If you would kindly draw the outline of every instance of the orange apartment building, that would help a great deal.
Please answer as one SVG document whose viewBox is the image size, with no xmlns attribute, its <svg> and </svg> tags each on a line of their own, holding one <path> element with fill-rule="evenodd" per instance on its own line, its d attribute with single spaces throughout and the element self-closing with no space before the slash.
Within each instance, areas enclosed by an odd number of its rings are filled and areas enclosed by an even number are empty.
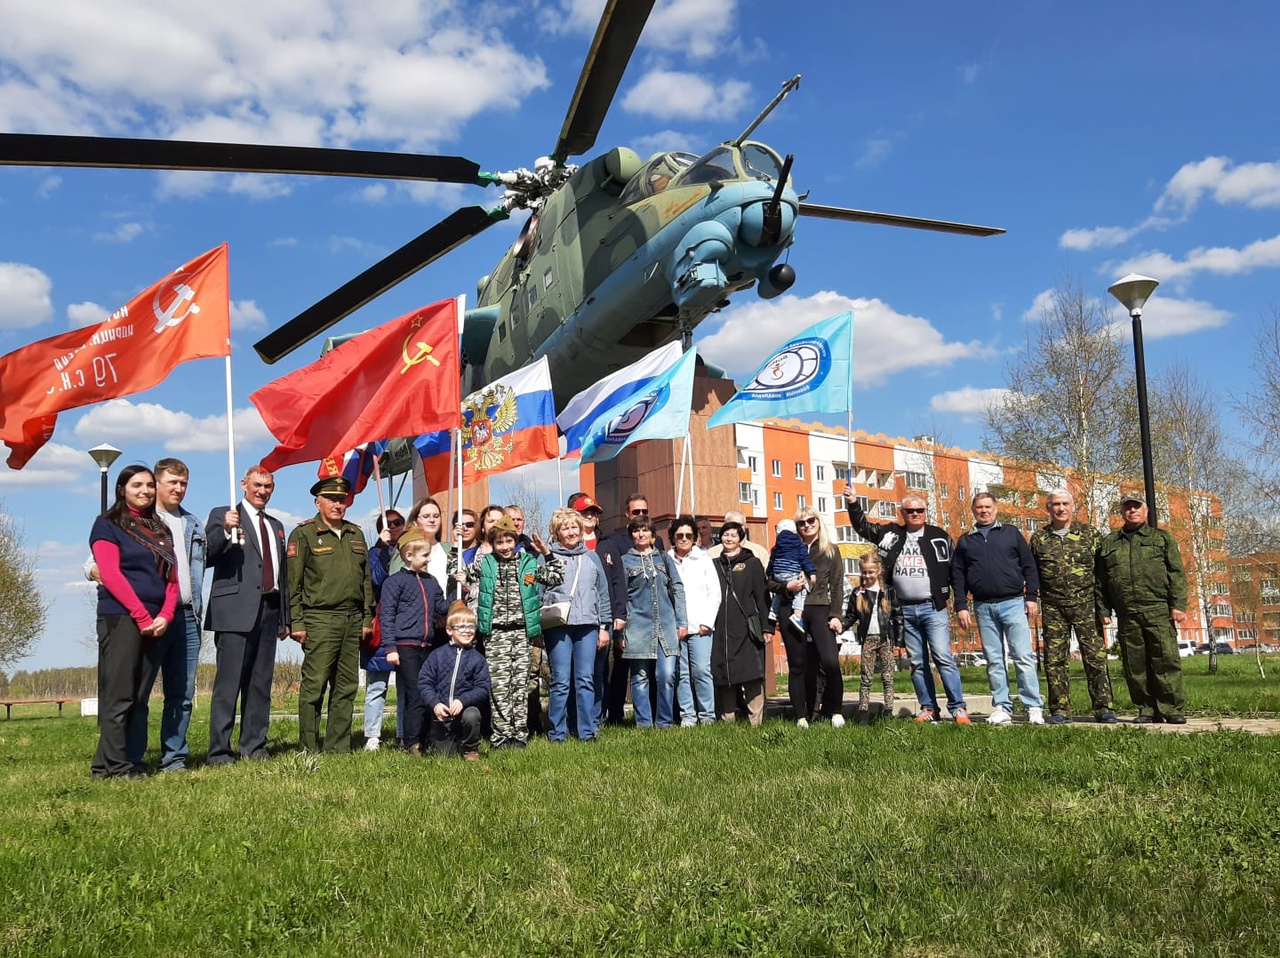
<svg viewBox="0 0 1280 958">
<path fill-rule="evenodd" d="M 1280 553 L 1257 553 L 1243 557 L 1230 560 L 1232 605 L 1234 613 L 1235 638 L 1240 649 L 1263 646 L 1263 651 L 1280 651 Z"/>
</svg>

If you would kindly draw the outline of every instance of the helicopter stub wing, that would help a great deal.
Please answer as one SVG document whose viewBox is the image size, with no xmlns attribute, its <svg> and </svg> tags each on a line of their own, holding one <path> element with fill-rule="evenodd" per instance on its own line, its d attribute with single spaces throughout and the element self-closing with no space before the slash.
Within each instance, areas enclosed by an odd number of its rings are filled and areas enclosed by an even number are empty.
<svg viewBox="0 0 1280 958">
<path fill-rule="evenodd" d="M 383 178 L 485 185 L 488 181 L 481 178 L 479 165 L 463 157 L 305 147 L 60 135 L 0 133 L 0 165 L 9 165 L 268 173 Z"/>
<path fill-rule="evenodd" d="M 272 364 L 332 326 L 382 293 L 406 279 L 507 215 L 504 209 L 492 211 L 479 206 L 461 208 L 258 341 L 254 347 L 265 363 Z"/>
<path fill-rule="evenodd" d="M 552 157 L 561 163 L 571 155 L 581 155 L 592 148 L 654 4 L 655 0 L 609 0 L 602 15 L 591 47 L 588 53 Z"/>
<path fill-rule="evenodd" d="M 976 236 L 988 236 L 1006 233 L 1004 229 L 1000 228 L 927 218 L 806 203 L 801 203 L 799 209 L 800 215 L 854 222 L 862 222 Z"/>
</svg>

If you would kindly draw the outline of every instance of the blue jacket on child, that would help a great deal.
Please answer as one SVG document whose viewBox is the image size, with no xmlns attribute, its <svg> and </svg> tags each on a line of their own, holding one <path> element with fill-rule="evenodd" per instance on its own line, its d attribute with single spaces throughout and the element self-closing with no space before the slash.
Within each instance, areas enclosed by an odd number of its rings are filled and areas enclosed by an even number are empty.
<svg viewBox="0 0 1280 958">
<path fill-rule="evenodd" d="M 787 530 L 776 532 L 775 544 L 771 552 L 766 574 L 767 578 L 786 582 L 801 572 L 808 576 L 816 576 L 816 570 L 809 549 L 797 533 Z"/>
<path fill-rule="evenodd" d="M 385 652 L 395 651 L 395 645 L 432 646 L 435 634 L 435 619 L 447 615 L 448 607 L 442 591 L 434 577 L 425 571 L 416 573 L 406 567 L 385 580 L 379 614 L 382 638 L 380 649 Z"/>
<path fill-rule="evenodd" d="M 419 693 L 428 713 L 433 713 L 437 704 L 447 704 L 455 698 L 461 701 L 463 707 L 481 707 L 490 697 L 491 683 L 487 659 L 473 647 L 450 643 L 433 651 L 424 663 L 419 674 Z"/>
</svg>

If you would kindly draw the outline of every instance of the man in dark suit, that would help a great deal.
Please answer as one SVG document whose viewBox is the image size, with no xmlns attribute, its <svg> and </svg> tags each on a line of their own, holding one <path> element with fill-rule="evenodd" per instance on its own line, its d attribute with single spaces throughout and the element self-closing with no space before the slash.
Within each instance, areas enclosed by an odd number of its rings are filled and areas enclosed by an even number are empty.
<svg viewBox="0 0 1280 958">
<path fill-rule="evenodd" d="M 248 469 L 241 483 L 245 498 L 235 507 L 215 507 L 206 523 L 207 563 L 213 574 L 205 627 L 215 632 L 217 666 L 210 706 L 210 741 L 207 764 L 220 766 L 237 760 L 230 744 L 238 699 L 242 713 L 238 758 L 265 758 L 272 684 L 277 642 L 289 634 L 290 625 L 284 530 L 281 522 L 264 512 L 274 490 L 273 474 L 257 465 Z"/>
</svg>

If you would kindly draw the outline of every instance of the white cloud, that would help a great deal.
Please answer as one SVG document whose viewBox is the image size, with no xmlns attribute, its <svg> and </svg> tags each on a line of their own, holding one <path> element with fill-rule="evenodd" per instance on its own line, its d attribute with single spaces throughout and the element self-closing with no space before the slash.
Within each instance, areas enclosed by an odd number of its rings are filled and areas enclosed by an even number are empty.
<svg viewBox="0 0 1280 958">
<path fill-rule="evenodd" d="M 100 241 L 126 243 L 136 239 L 145 230 L 141 223 L 134 222 L 122 222 L 113 230 L 94 233 L 94 239 Z"/>
<path fill-rule="evenodd" d="M 134 403 L 126 399 L 117 399 L 95 406 L 77 422 L 74 430 L 77 437 L 121 444 L 142 433 L 153 441 L 162 441 L 166 450 L 173 452 L 215 452 L 226 448 L 227 427 L 225 414 L 197 418 L 185 412 L 175 411 L 154 403 Z M 272 438 L 255 407 L 247 407 L 234 411 L 234 427 L 237 450 Z"/>
<path fill-rule="evenodd" d="M 657 153 L 683 150 L 699 154 L 705 151 L 705 145 L 691 135 L 668 129 L 635 140 L 629 145 L 644 161 Z"/>
<path fill-rule="evenodd" d="M 958 414 L 966 421 L 971 422 L 983 420 L 991 407 L 1000 407 L 1012 392 L 1006 388 L 982 388 L 966 386 L 961 388 L 940 393 L 933 396 L 930 401 L 930 411 L 939 413 Z"/>
<path fill-rule="evenodd" d="M 108 319 L 111 311 L 90 300 L 80 303 L 69 304 L 66 311 L 70 328 L 81 328 L 100 324 Z"/>
<path fill-rule="evenodd" d="M 890 138 L 877 138 L 867 140 L 862 154 L 854 164 L 856 168 L 865 169 L 876 165 L 888 157 L 892 151 L 893 143 Z"/>
<path fill-rule="evenodd" d="M 256 329 L 265 327 L 268 323 L 264 312 L 259 308 L 254 300 L 231 301 L 231 324 L 233 329 Z"/>
<path fill-rule="evenodd" d="M 851 309 L 855 315 L 855 343 L 874 343 L 874 349 L 860 350 L 855 347 L 854 378 L 859 385 L 876 385 L 902 370 L 946 366 L 965 358 L 984 358 L 993 354 L 980 340 L 967 343 L 947 342 L 941 333 L 924 318 L 899 313 L 878 299 L 853 299 L 831 291 L 822 291 L 804 299 L 786 295 L 770 301 L 756 301 L 731 308 L 716 329 L 700 339 L 699 348 L 710 361 L 724 366 L 730 374 L 740 378 L 751 374 L 768 354 L 799 331 L 823 319 Z"/>
<path fill-rule="evenodd" d="M 281 237 L 270 241 L 269 245 L 274 248 L 286 248 L 295 247 L 299 244 L 297 238 L 293 237 Z"/>
<path fill-rule="evenodd" d="M 627 112 L 652 116 L 661 119 L 724 119 L 735 115 L 746 103 L 750 94 L 750 85 L 742 81 L 730 80 L 718 86 L 701 74 L 661 69 L 653 69 L 646 73 L 624 97 L 620 106 Z"/>
<path fill-rule="evenodd" d="M 1180 261 L 1161 251 L 1144 253 L 1117 266 L 1107 268 L 1118 276 L 1132 272 L 1156 277 L 1165 282 L 1189 279 L 1198 273 L 1206 272 L 1218 275 L 1243 275 L 1258 269 L 1280 267 L 1280 235 L 1268 239 L 1258 240 L 1242 248 L 1224 247 L 1202 247 L 1191 250 Z"/>
<path fill-rule="evenodd" d="M 25 264 L 0 262 L 0 328 L 19 329 L 39 325 L 52 315 L 51 289 L 52 283 L 48 276 L 38 269 Z"/>
<path fill-rule="evenodd" d="M 671 52 L 682 52 L 694 57 L 706 57 L 722 52 L 730 40 L 730 35 L 736 22 L 737 0 L 658 0 L 648 20 L 639 46 Z M 544 31 L 558 35 L 593 36 L 604 8 L 604 0 L 561 0 L 556 6 L 543 8 L 539 24 Z"/>
<path fill-rule="evenodd" d="M 1142 328 L 1144 340 L 1150 340 L 1188 334 L 1201 330 L 1221 327 L 1230 321 L 1232 314 L 1209 303 L 1191 299 L 1181 299 L 1160 295 L 1152 297 L 1142 311 Z M 1112 324 L 1126 338 L 1132 338 L 1132 323 L 1127 316 Z"/>
<path fill-rule="evenodd" d="M 982 65 L 978 63 L 966 64 L 959 68 L 962 81 L 965 85 L 971 85 L 976 82 L 980 75 L 982 70 Z"/>
<path fill-rule="evenodd" d="M 96 485 L 98 478 L 98 471 L 85 450 L 51 442 L 40 449 L 22 470 L 15 471 L 6 467 L 0 467 L 0 489 L 8 487 L 42 487 L 51 489 L 72 487 L 78 482 L 92 482 Z"/>
<path fill-rule="evenodd" d="M 1234 165 L 1228 157 L 1212 156 L 1196 162 L 1186 164 L 1170 179 L 1156 205 L 1157 211 L 1176 207 L 1184 215 L 1190 212 L 1207 192 L 1216 202 L 1223 205 L 1238 204 L 1257 209 L 1280 207 L 1280 162 L 1254 162 Z"/>
<path fill-rule="evenodd" d="M 37 188 L 37 196 L 43 199 L 48 198 L 59 189 L 62 183 L 62 176 L 54 175 L 49 175 L 42 179 Z"/>
<path fill-rule="evenodd" d="M 1055 291 L 1051 289 L 1046 289 L 1037 294 L 1028 308 L 1023 314 L 1023 321 L 1038 322 L 1046 315 L 1053 311 L 1055 300 Z"/>
<path fill-rule="evenodd" d="M 1129 228 L 1110 226 L 1082 229 L 1069 229 L 1062 234 L 1059 240 L 1059 248 L 1085 251 L 1097 247 L 1110 247 L 1126 242 L 1139 232 L 1139 228 Z"/>
<path fill-rule="evenodd" d="M 538 56 L 519 52 L 503 31 L 525 46 L 520 20 L 468 4 L 413 2 L 359 4 L 349 0 L 314 0 L 252 4 L 239 0 L 202 7 L 197 18 L 182 6 L 146 0 L 113 0 L 105 4 L 76 3 L 73 16 L 62 3 L 9 5 L 0 42 L 0 59 L 7 66 L 0 80 L 0 129 L 35 132 L 133 134 L 171 138 L 347 146 L 365 142 L 374 148 L 434 149 L 453 137 L 479 112 L 516 109 L 532 93 L 549 85 L 546 68 Z M 214 188 L 267 196 L 288 187 L 262 176 L 223 176 L 178 188 L 166 177 L 168 190 L 200 191 Z"/>
</svg>

